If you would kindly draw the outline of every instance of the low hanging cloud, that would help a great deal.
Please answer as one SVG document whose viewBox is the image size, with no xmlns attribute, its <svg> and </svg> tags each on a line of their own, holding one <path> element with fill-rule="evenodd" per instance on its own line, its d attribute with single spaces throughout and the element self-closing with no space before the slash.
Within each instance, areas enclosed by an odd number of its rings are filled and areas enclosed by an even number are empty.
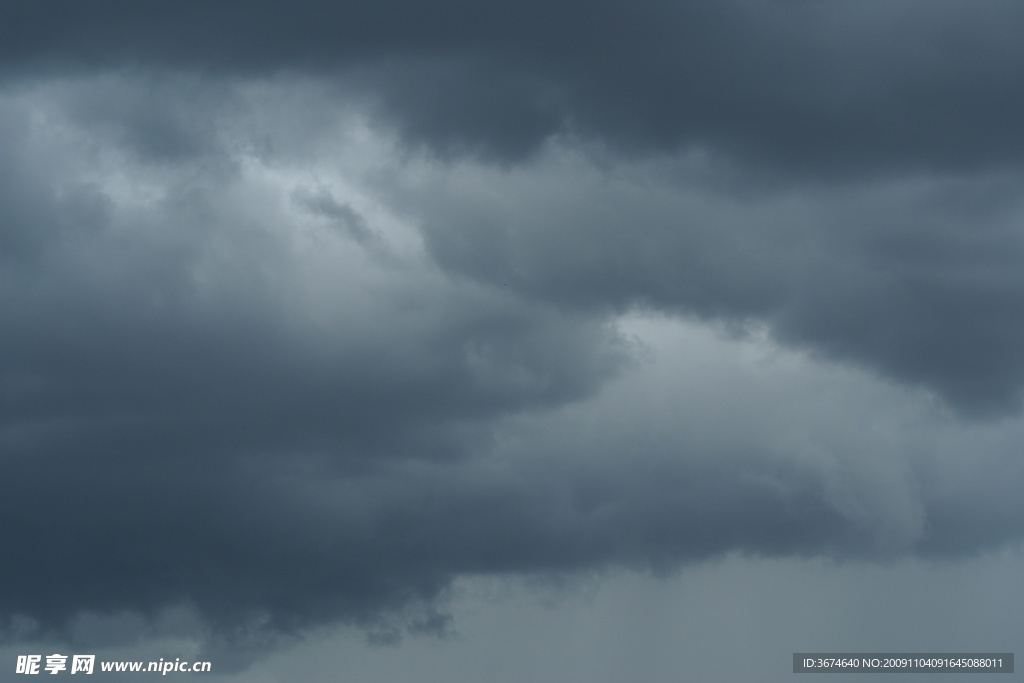
<svg viewBox="0 0 1024 683">
<path fill-rule="evenodd" d="M 0 444 L 5 470 L 0 501 L 8 560 L 0 564 L 0 615 L 57 631 L 87 614 L 140 613 L 151 618 L 184 604 L 218 634 L 238 634 L 254 623 L 283 634 L 343 620 L 372 628 L 387 614 L 424 629 L 444 626 L 435 603 L 458 576 L 590 572 L 617 565 L 662 572 L 729 553 L 862 559 L 966 557 L 1021 540 L 1019 413 L 1024 376 L 1019 181 L 1019 49 L 1004 31 L 1022 18 L 1009 3 L 969 12 L 966 3 L 825 5 L 799 2 L 643 3 L 633 8 L 386 3 L 357 8 L 300 1 L 287 11 L 222 3 L 141 8 L 100 2 L 89 9 L 5 5 L 0 20 L 18 36 L 0 46 Z M 912 22 L 914 39 L 892 46 Z"/>
<path fill-rule="evenodd" d="M 1024 212 L 1016 173 L 967 178 L 918 176 L 902 180 L 814 188 L 799 186 L 738 196 L 732 187 L 714 180 L 702 158 L 673 164 L 638 163 L 611 178 L 578 157 L 557 154 L 553 163 L 508 172 L 471 166 L 405 188 L 403 195 L 423 217 L 428 249 L 447 268 L 496 286 L 506 283 L 536 300 L 555 301 L 570 309 L 620 311 L 639 306 L 722 321 L 767 323 L 776 339 L 842 361 L 853 362 L 899 381 L 929 388 L 967 415 L 999 414 L 1018 410 L 1024 378 L 1024 283 L 1018 267 L 1024 248 L 1018 225 Z"/>
<path fill-rule="evenodd" d="M 3 313 L 4 441 L 8 457 L 4 506 L 15 556 L 29 559 L 6 566 L 3 610 L 54 624 L 84 609 L 156 609 L 193 600 L 208 617 L 232 621 L 264 608 L 276 618 L 317 608 L 331 615 L 366 612 L 437 590 L 450 573 L 412 563 L 376 540 L 401 490 L 385 473 L 409 461 L 462 461 L 492 442 L 491 423 L 506 414 L 558 405 L 587 395 L 623 367 L 629 347 L 605 319 L 566 316 L 497 290 L 455 285 L 424 260 L 383 244 L 371 249 L 335 230 L 336 216 L 311 211 L 301 187 L 270 186 L 246 172 L 205 171 L 202 159 L 170 169 L 139 164 L 131 180 L 83 162 L 86 172 L 44 167 L 12 205 L 11 250 L 2 279 L 11 294 Z M 303 500 L 320 467 L 340 478 L 336 494 L 350 510 L 321 510 Z M 55 128 L 42 128 L 9 163 L 16 168 L 46 157 Z M 312 575 L 283 587 L 273 596 L 273 577 L 305 566 Z M 8 115 L 31 129 L 31 114 L 14 103 Z M 92 224 L 81 222 L 82 206 L 94 207 Z M 309 529 L 304 541 L 295 536 L 296 525 Z"/>
<path fill-rule="evenodd" d="M 843 176 L 928 169 L 953 170 L 1017 165 L 1024 146 L 1018 125 L 1024 103 L 1018 89 L 1024 58 L 1015 29 L 1024 22 L 1024 9 L 1009 0 L 990 2 L 980 9 L 973 2 L 878 1 L 853 3 L 752 0 L 678 2 L 647 0 L 629 5 L 532 2 L 482 4 L 460 0 L 429 2 L 326 3 L 318 0 L 259 5 L 231 0 L 128 5 L 110 0 L 83 7 L 74 2 L 8 3 L 0 12 L 5 34 L 0 60 L 9 79 L 29 74 L 120 68 L 181 71 L 244 77 L 309 73 L 336 83 L 348 83 L 380 108 L 376 112 L 414 141 L 439 151 L 481 153 L 492 159 L 516 160 L 531 155 L 550 136 L 570 131 L 606 142 L 618 149 L 646 153 L 682 147 L 706 147 L 779 174 Z"/>
</svg>

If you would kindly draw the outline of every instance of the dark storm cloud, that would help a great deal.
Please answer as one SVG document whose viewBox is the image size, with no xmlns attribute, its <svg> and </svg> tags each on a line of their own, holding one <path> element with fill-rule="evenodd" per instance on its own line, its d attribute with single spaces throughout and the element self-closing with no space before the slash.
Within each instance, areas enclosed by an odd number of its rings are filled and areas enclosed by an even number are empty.
<svg viewBox="0 0 1024 683">
<path fill-rule="evenodd" d="M 0 7 L 0 292 L 0 439 L 5 558 L 0 564 L 0 614 L 28 616 L 48 630 L 87 612 L 158 611 L 185 603 L 227 635 L 257 623 L 285 632 L 341 619 L 373 625 L 381 614 L 427 603 L 413 626 L 444 624 L 429 606 L 458 575 L 586 571 L 619 564 L 661 571 L 729 552 L 836 557 L 964 556 L 1020 539 L 1023 531 L 1012 440 L 958 432 L 961 422 L 944 414 L 887 420 L 930 389 L 967 415 L 1014 410 L 1024 381 L 1019 179 L 1022 9 L 1008 3 L 662 2 L 600 5 L 390 2 L 360 4 L 9 2 Z M 698 366 L 724 341 L 663 346 L 658 369 L 622 390 L 640 348 L 609 322 L 636 308 L 720 324 L 874 371 L 904 387 L 868 390 L 821 362 L 756 384 Z M 919 433 L 933 428 L 958 446 L 954 456 Z M 801 372 L 826 379 L 804 388 Z M 957 456 L 981 450 L 968 469 Z"/>
<path fill-rule="evenodd" d="M 629 4 L 424 2 L 333 3 L 306 1 L 287 4 L 226 2 L 140 3 L 9 2 L 0 11 L 0 59 L 8 72 L 138 65 L 208 73 L 263 74 L 285 71 L 312 71 L 347 81 L 380 104 L 380 113 L 415 140 L 445 151 L 473 151 L 500 158 L 522 158 L 552 134 L 569 131 L 601 139 L 620 149 L 663 151 L 668 147 L 704 147 L 782 170 L 846 175 L 881 168 L 972 168 L 989 164 L 1017 164 L 1024 149 L 1024 138 L 1017 123 L 1024 113 L 1020 88 L 1024 59 L 1017 36 L 1024 22 L 1024 10 L 1015 2 L 895 2 L 647 1 Z"/>
<path fill-rule="evenodd" d="M 9 73 L 74 72 L 87 68 L 138 70 L 145 88 L 88 87 L 75 96 L 74 115 L 104 139 L 128 146 L 144 159 L 207 153 L 219 143 L 209 109 L 229 106 L 195 84 L 196 78 L 213 78 L 229 91 L 232 77 L 311 76 L 336 87 L 336 101 L 372 112 L 377 126 L 399 130 L 407 143 L 429 146 L 451 162 L 471 153 L 489 161 L 522 161 L 555 136 L 597 141 L 617 151 L 658 155 L 689 150 L 709 155 L 741 196 L 753 182 L 824 200 L 823 179 L 862 204 L 821 210 L 785 233 L 750 215 L 740 228 L 710 217 L 716 228 L 697 225 L 702 219 L 638 207 L 639 221 L 620 211 L 534 234 L 508 211 L 479 226 L 453 208 L 430 226 L 433 252 L 450 268 L 487 273 L 493 283 L 521 282 L 544 297 L 623 307 L 639 302 L 716 317 L 769 320 L 779 338 L 930 387 L 967 412 L 987 413 L 1016 407 L 1024 371 L 1019 279 L 1013 273 L 1019 252 L 1012 201 L 1022 150 L 1020 82 L 1024 58 L 1015 35 L 1024 15 L 1015 3 L 937 3 L 708 2 L 575 6 L 553 4 L 406 3 L 395 0 L 370 6 L 301 2 L 281 11 L 273 5 L 238 7 L 231 3 L 137 6 L 107 4 L 81 9 L 10 5 L 5 22 L 12 36 L 3 54 Z M 888 200 L 885 210 L 870 210 L 872 190 L 909 175 L 936 187 L 902 205 Z M 518 242 L 530 273 L 512 274 L 493 261 L 512 258 L 503 242 Z M 345 220 L 342 228 L 357 237 L 359 223 Z M 529 220 L 556 223 L 549 214 Z"/>
<path fill-rule="evenodd" d="M 335 470 L 296 457 L 277 463 L 251 457 L 240 462 L 223 453 L 194 457 L 134 453 L 26 457 L 6 465 L 3 515 L 14 523 L 5 538 L 16 561 L 4 564 L 3 613 L 28 615 L 50 628 L 82 611 L 140 610 L 149 615 L 181 603 L 193 605 L 217 628 L 228 631 L 261 620 L 274 629 L 290 630 L 338 619 L 372 622 L 382 612 L 436 597 L 454 576 L 464 573 L 552 572 L 600 567 L 610 562 L 668 568 L 687 558 L 699 559 L 736 548 L 774 553 L 866 541 L 808 483 L 777 491 L 770 481 L 733 484 L 729 465 L 692 470 L 636 471 L 624 483 L 618 471 L 592 473 L 589 481 L 574 481 L 580 472 L 552 473 L 550 463 L 522 472 L 466 466 L 405 466 L 340 477 Z"/>
<path fill-rule="evenodd" d="M 683 163 L 677 168 L 638 164 L 610 178 L 569 154 L 545 166 L 532 166 L 516 172 L 456 171 L 445 181 L 413 188 L 410 201 L 423 217 L 429 248 L 441 264 L 485 282 L 506 283 L 530 296 L 577 310 L 624 310 L 636 305 L 744 324 L 754 319 L 767 323 L 778 339 L 843 360 L 851 360 L 899 380 L 929 387 L 966 414 L 999 413 L 1018 409 L 1024 375 L 1024 280 L 1020 275 L 1024 249 L 1019 223 L 1024 213 L 1017 173 L 943 177 L 916 176 L 906 180 L 740 192 L 731 184 L 701 178 L 705 162 Z M 500 186 L 508 196 L 495 201 Z"/>
<path fill-rule="evenodd" d="M 357 212 L 315 188 L 279 187 L 277 200 L 263 201 L 233 173 L 207 167 L 204 154 L 169 158 L 136 154 L 132 135 L 93 147 L 91 118 L 77 127 L 55 107 L 40 132 L 30 111 L 14 100 L 5 113 L 14 144 L 5 147 L 4 170 L 19 181 L 5 207 L 3 289 L 7 294 L 0 318 L 0 442 L 4 456 L 4 540 L 16 548 L 4 564 L 0 612 L 29 617 L 50 628 L 85 610 L 156 610 L 182 602 L 196 605 L 204 617 L 227 629 L 266 616 L 279 628 L 342 617 L 369 619 L 379 610 L 435 595 L 455 566 L 403 549 L 419 535 L 418 490 L 402 464 L 411 460 L 463 461 L 494 440 L 488 423 L 506 414 L 554 406 L 588 395 L 623 366 L 627 346 L 603 320 L 525 304 L 504 292 L 454 285 L 420 259 L 405 260 L 380 237 L 375 251 L 291 212 L 294 197 L 312 197 L 298 208 L 347 222 L 358 238 L 371 233 Z M 317 478 L 336 486 L 318 492 Z"/>
<path fill-rule="evenodd" d="M 368 287 L 357 280 L 326 283 L 351 305 L 336 311 L 299 312 L 265 269 L 285 274 L 294 266 L 273 253 L 287 247 L 265 234 L 195 234 L 172 226 L 192 213 L 194 197 L 174 197 L 167 202 L 179 213 L 151 225 L 133 225 L 126 229 L 179 235 L 175 243 L 154 248 L 147 236 L 110 234 L 119 228 L 105 225 L 92 234 L 65 234 L 45 251 L 28 274 L 13 266 L 1 279 L 12 293 L 2 317 L 5 333 L 0 344 L 9 388 L 3 407 L 7 419 L 46 426 L 39 440 L 31 440 L 41 449 L 103 451 L 115 436 L 126 450 L 195 451 L 226 440 L 250 447 L 316 449 L 321 438 L 375 451 L 413 440 L 421 455 L 437 420 L 461 417 L 469 420 L 586 395 L 615 364 L 614 336 L 598 322 L 567 320 L 551 312 L 525 307 L 506 296 L 457 292 L 430 275 L 412 292 L 414 284 L 382 285 L 360 296 L 346 293 L 346 288 Z M 217 239 L 231 239 L 231 254 L 217 255 Z M 80 207 L 73 202 L 61 211 L 72 213 Z M 397 426 L 406 420 L 414 435 Z"/>
</svg>

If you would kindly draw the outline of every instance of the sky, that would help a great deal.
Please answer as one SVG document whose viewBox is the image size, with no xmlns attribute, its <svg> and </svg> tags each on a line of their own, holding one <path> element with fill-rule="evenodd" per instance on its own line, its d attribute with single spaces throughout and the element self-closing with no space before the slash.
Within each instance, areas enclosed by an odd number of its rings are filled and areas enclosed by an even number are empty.
<svg viewBox="0 0 1024 683">
<path fill-rule="evenodd" d="M 469 2 L 465 0 L 89 2 L 8 0 L 0 5 L 0 317 L 0 681 L 14 680 L 17 654 L 96 653 L 101 659 L 208 659 L 217 683 L 311 681 L 789 681 L 793 652 L 1014 652 L 1024 633 L 1024 496 L 1024 90 L 1024 6 L 1008 0 L 690 0 Z"/>
</svg>

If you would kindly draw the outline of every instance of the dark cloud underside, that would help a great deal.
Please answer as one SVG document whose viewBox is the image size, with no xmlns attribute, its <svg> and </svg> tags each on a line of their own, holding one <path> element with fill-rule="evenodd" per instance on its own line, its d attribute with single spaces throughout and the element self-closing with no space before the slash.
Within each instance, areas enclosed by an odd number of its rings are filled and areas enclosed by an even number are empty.
<svg viewBox="0 0 1024 683">
<path fill-rule="evenodd" d="M 569 131 L 597 137 L 623 149 L 650 151 L 700 145 L 780 171 L 842 175 L 910 169 L 959 169 L 1018 164 L 1024 145 L 1018 124 L 1024 103 L 1019 93 L 1024 57 L 1016 37 L 1024 19 L 1018 3 L 919 2 L 654 1 L 629 4 L 418 2 L 393 0 L 374 3 L 294 2 L 285 10 L 271 2 L 136 3 L 8 2 L 0 12 L 4 32 L 0 60 L 10 74 L 24 69 L 167 68 L 211 73 L 256 74 L 309 71 L 357 83 L 410 138 L 438 149 L 470 150 L 505 159 L 522 158 L 552 134 Z"/>
<path fill-rule="evenodd" d="M 1019 414 L 1024 377 L 1024 299 L 1021 184 L 1024 9 L 1018 3 L 765 1 L 597 3 L 374 2 L 17 2 L 0 5 L 0 512 L 5 552 L 0 564 L 0 613 L 56 629 L 84 612 L 157 612 L 184 603 L 227 635 L 254 623 L 287 632 L 340 620 L 372 625 L 384 615 L 427 604 L 425 627 L 444 622 L 429 607 L 459 575 L 576 573 L 620 565 L 660 572 L 728 553 L 839 558 L 964 557 L 1021 540 Z"/>
</svg>

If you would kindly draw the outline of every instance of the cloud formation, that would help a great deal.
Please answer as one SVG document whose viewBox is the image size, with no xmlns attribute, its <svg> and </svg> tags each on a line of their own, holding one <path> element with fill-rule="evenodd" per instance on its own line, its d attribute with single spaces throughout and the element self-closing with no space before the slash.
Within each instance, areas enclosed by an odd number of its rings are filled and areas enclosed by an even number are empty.
<svg viewBox="0 0 1024 683">
<path fill-rule="evenodd" d="M 937 5 L 916 0 L 859 3 L 750 0 L 679 2 L 648 0 L 630 5 L 534 2 L 478 4 L 466 1 L 345 3 L 304 0 L 287 6 L 235 2 L 156 4 L 94 3 L 87 9 L 72 2 L 6 4 L 0 15 L 6 34 L 0 60 L 8 73 L 129 67 L 252 76 L 301 72 L 352 84 L 381 106 L 380 113 L 412 139 L 441 150 L 473 150 L 504 159 L 520 159 L 553 134 L 568 132 L 597 137 L 619 148 L 649 152 L 691 146 L 709 148 L 778 172 L 842 175 L 921 169 L 951 170 L 1017 163 L 1021 153 L 1019 82 L 1024 56 L 1015 37 L 1024 17 L 1017 3 L 999 0 L 980 10 L 972 3 L 953 1 Z"/>
<path fill-rule="evenodd" d="M 629 7 L 395 2 L 362 5 L 193 3 L 175 5 L 7 3 L 0 11 L 0 70 L 0 442 L 6 474 L 0 504 L 9 559 L 0 564 L 0 613 L 57 629 L 85 613 L 141 612 L 189 605 L 222 635 L 255 623 L 283 633 L 340 620 L 372 626 L 385 614 L 404 614 L 420 629 L 444 625 L 432 606 L 456 576 L 583 572 L 621 565 L 661 572 L 728 553 L 838 558 L 962 557 L 1020 541 L 1024 515 L 1015 492 L 1024 475 L 1015 455 L 1024 367 L 1018 72 L 1023 62 L 1012 31 L 1024 18 L 1009 2 L 971 9 L 966 3 L 646 2 Z"/>
</svg>

